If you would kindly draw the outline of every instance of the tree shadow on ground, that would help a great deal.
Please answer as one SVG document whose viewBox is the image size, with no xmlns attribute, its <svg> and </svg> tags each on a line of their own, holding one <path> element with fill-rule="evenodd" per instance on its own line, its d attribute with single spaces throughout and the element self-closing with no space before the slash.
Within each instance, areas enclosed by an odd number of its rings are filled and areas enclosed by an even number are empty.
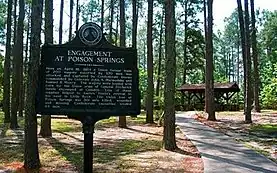
<svg viewBox="0 0 277 173">
<path fill-rule="evenodd" d="M 128 155 L 135 154 L 148 151 L 157 151 L 161 149 L 161 145 L 162 145 L 161 141 L 157 140 L 147 140 L 143 139 L 141 140 L 125 139 L 123 140 L 116 140 L 113 142 L 113 146 L 109 146 L 109 147 L 101 145 L 102 144 L 96 145 L 94 147 L 94 153 L 95 161 L 99 162 L 100 163 L 106 163 L 119 159 L 119 157 Z"/>
<path fill-rule="evenodd" d="M 22 162 L 23 160 L 24 147 L 23 140 L 24 137 L 22 129 L 14 130 L 11 131 L 16 135 L 8 135 L 7 137 L 6 132 L 7 132 L 9 128 L 9 124 L 6 124 L 2 129 L 1 133 L 0 148 L 0 163 L 5 164 L 3 163 L 18 162 Z"/>
<path fill-rule="evenodd" d="M 0 128 L 1 133 L 0 131 L 0 137 L 2 138 L 6 136 L 6 132 L 8 131 L 9 127 L 9 123 L 4 123 Z"/>
<path fill-rule="evenodd" d="M 179 153 L 180 154 L 194 157 L 201 158 L 201 157 L 200 153 L 197 153 L 185 151 L 177 147 L 178 148 L 173 151 L 174 152 Z"/>
<path fill-rule="evenodd" d="M 82 147 L 78 144 L 75 145 L 71 143 L 70 144 L 61 142 L 61 141 L 55 138 L 51 137 L 49 138 L 45 138 L 53 148 L 57 150 L 65 159 L 75 166 L 78 170 L 78 172 L 82 172 L 83 151 L 83 147 Z"/>
<path fill-rule="evenodd" d="M 94 145 L 93 150 L 94 164 L 105 164 L 116 161 L 120 160 L 120 157 L 123 156 L 134 154 L 147 151 L 156 151 L 160 150 L 161 146 L 161 141 L 155 140 L 136 140 L 128 139 L 120 140 L 102 139 L 99 144 Z M 68 143 L 64 143 L 55 138 L 45 138 L 49 143 L 55 149 L 68 161 L 77 168 L 78 172 L 82 172 L 83 158 L 83 147 L 77 142 L 76 144 Z M 107 143 L 110 145 L 103 145 L 103 143 Z"/>
<path fill-rule="evenodd" d="M 55 130 L 55 132 L 59 133 L 74 139 L 75 140 L 79 142 L 83 142 L 84 140 L 76 137 L 76 136 L 70 134 L 59 130 Z"/>
<path fill-rule="evenodd" d="M 126 129 L 137 132 L 142 133 L 143 133 L 156 136 L 163 136 L 161 134 L 157 133 L 153 133 L 141 130 L 132 128 L 133 127 L 127 127 Z"/>
</svg>

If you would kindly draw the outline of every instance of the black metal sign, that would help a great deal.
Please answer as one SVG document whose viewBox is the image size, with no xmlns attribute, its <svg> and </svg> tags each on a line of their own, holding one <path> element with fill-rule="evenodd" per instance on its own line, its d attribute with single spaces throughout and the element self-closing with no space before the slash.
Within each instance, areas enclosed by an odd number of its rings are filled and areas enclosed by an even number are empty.
<svg viewBox="0 0 277 173">
<path fill-rule="evenodd" d="M 138 115 L 140 112 L 140 102 L 138 82 L 137 55 L 136 50 L 132 48 L 122 48 L 116 47 L 108 43 L 102 34 L 101 28 L 97 25 L 93 23 L 89 23 L 82 26 L 76 34 L 76 38 L 67 44 L 59 45 L 44 45 L 42 48 L 40 73 L 37 106 L 37 112 L 41 114 L 72 115 L 91 114 L 116 116 L 123 115 Z"/>
</svg>

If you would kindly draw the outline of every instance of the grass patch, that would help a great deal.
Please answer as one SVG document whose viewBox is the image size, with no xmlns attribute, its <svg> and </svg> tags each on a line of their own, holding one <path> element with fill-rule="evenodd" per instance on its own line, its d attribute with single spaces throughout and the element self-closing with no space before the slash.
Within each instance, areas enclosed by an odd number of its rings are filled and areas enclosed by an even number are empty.
<svg viewBox="0 0 277 173">
<path fill-rule="evenodd" d="M 2 143 L 1 141 L 0 146 L 0 165 L 3 166 L 5 164 L 13 162 L 23 162 L 24 151 L 23 144 L 23 143 L 14 144 L 10 143 Z"/>
<path fill-rule="evenodd" d="M 3 124 L 4 122 L 4 114 L 1 110 L 0 112 L 0 124 Z"/>
<path fill-rule="evenodd" d="M 78 121 L 74 121 L 66 119 L 52 119 L 51 121 L 51 125 L 52 131 L 57 132 L 82 132 L 82 126 L 80 122 Z"/>
<path fill-rule="evenodd" d="M 117 126 L 118 124 L 118 117 L 110 117 L 109 119 L 105 119 L 101 120 L 96 123 L 95 127 L 99 129 L 99 128 L 112 127 Z M 145 124 L 146 122 L 146 116 L 145 114 L 141 114 L 136 117 L 126 116 L 127 127 L 129 125 L 136 125 Z"/>
<path fill-rule="evenodd" d="M 44 154 L 43 155 L 46 160 L 47 156 L 49 158 L 55 157 L 58 158 L 57 160 L 61 159 L 65 161 L 67 161 L 76 166 L 79 170 L 82 168 L 83 164 L 83 145 L 63 143 L 58 140 L 59 139 L 52 138 L 48 138 L 46 139 L 53 148 L 50 150 L 44 150 Z"/>
<path fill-rule="evenodd" d="M 95 146 L 94 154 L 95 160 L 98 163 L 106 163 L 111 162 L 115 160 L 120 160 L 120 157 L 123 156 L 136 154 L 141 152 L 152 151 L 157 151 L 161 149 L 162 147 L 162 141 L 158 140 L 140 140 L 124 139 L 126 140 L 121 140 L 115 141 L 114 146 L 112 147 L 107 147 L 99 145 Z"/>
<path fill-rule="evenodd" d="M 252 125 L 250 128 L 250 132 L 255 133 L 262 133 L 271 135 L 275 134 L 276 136 L 277 132 L 277 124 L 259 124 L 257 125 Z"/>
<path fill-rule="evenodd" d="M 65 140 L 57 135 L 57 138 L 39 138 L 39 149 L 41 162 L 43 167 L 54 169 L 56 167 L 62 167 L 66 164 L 72 165 L 77 168 L 78 172 L 82 172 L 83 162 L 83 144 L 81 141 L 74 143 Z M 102 164 L 113 162 L 124 167 L 124 165 L 122 157 L 148 151 L 159 151 L 162 146 L 162 141 L 158 140 L 148 139 L 114 139 L 109 141 L 110 145 L 103 144 L 94 146 L 94 162 Z M 20 127 L 19 130 L 10 130 L 8 123 L 4 124 L 4 116 L 3 112 L 0 112 L 0 163 L 0 167 L 15 162 L 23 163 L 24 156 L 23 137 L 24 118 L 18 116 L 18 122 Z M 77 132 L 82 133 L 82 125 L 79 121 L 65 118 L 52 118 L 51 122 L 51 126 L 53 133 L 58 133 L 67 135 L 71 132 Z M 97 123 L 95 127 L 107 127 L 109 128 L 118 125 L 118 117 L 111 117 L 111 118 L 102 120 Z M 127 116 L 127 126 L 145 124 L 145 113 L 136 117 Z M 39 127 L 42 119 L 38 118 L 37 121 Z"/>
</svg>

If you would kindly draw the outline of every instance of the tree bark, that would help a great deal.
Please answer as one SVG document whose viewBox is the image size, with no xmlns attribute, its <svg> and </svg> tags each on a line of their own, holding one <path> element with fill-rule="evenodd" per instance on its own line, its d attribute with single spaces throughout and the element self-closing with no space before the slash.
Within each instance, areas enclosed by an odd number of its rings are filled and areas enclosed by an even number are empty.
<svg viewBox="0 0 277 173">
<path fill-rule="evenodd" d="M 125 47 L 126 45 L 125 40 L 126 40 L 125 23 L 125 0 L 121 0 L 119 1 L 120 11 L 120 47 Z M 118 126 L 122 128 L 126 128 L 127 127 L 126 122 L 126 116 L 121 116 L 120 115 L 119 120 Z"/>
<path fill-rule="evenodd" d="M 161 22 L 160 25 L 159 41 L 159 45 L 158 60 L 158 67 L 157 74 L 158 78 L 157 76 L 156 91 L 156 97 L 159 97 L 160 95 L 160 89 L 161 77 L 161 73 L 162 57 L 162 43 L 163 35 L 164 15 L 164 11 L 162 11 L 162 18 L 160 22 Z M 158 105 L 160 106 L 160 104 L 158 101 Z"/>
<path fill-rule="evenodd" d="M 119 29 L 119 16 L 117 12 L 116 21 L 116 29 L 115 33 L 116 31 L 115 36 L 115 41 L 116 45 L 118 45 L 118 41 Z"/>
<path fill-rule="evenodd" d="M 109 32 L 109 42 L 112 43 L 113 43 L 112 34 L 113 36 L 113 28 L 114 14 L 114 0 L 111 0 L 110 3 L 110 17 Z"/>
<path fill-rule="evenodd" d="M 207 1 L 208 13 L 208 18 L 207 23 L 208 21 L 206 44 L 206 77 L 205 84 L 206 82 L 205 95 L 205 103 L 206 111 L 208 114 L 208 120 L 216 121 L 215 113 L 214 96 L 214 80 L 213 73 L 214 69 L 213 60 L 213 36 L 212 38 L 213 32 L 213 0 L 209 0 Z"/>
<path fill-rule="evenodd" d="M 25 61 L 24 59 L 25 69 L 24 67 L 25 71 L 25 74 L 27 74 L 27 69 L 28 69 L 26 64 L 27 64 L 29 57 L 28 59 L 29 53 L 29 41 L 30 33 L 31 17 L 31 7 L 28 7 L 28 20 L 27 24 L 26 39 L 25 54 Z"/>
<path fill-rule="evenodd" d="M 206 50 L 207 36 L 207 5 L 206 7 L 207 0 L 204 0 L 203 3 L 204 19 L 204 26 L 205 42 L 205 48 Z M 206 77 L 206 66 L 203 71 L 204 71 L 204 76 L 203 74 L 204 82 L 207 80 L 205 79 Z M 208 109 L 207 106 L 209 105 L 205 104 L 204 112 L 205 111 L 206 113 Z M 206 96 L 205 98 L 205 103 L 209 102 L 208 101 L 208 99 Z M 206 59 L 206 51 L 204 54 L 204 58 Z"/>
<path fill-rule="evenodd" d="M 133 18 L 132 25 L 132 47 L 136 49 L 137 47 L 137 32 L 138 16 L 138 11 L 137 4 L 137 0 L 132 0 L 132 14 Z"/>
<path fill-rule="evenodd" d="M 148 12 L 147 31 L 147 90 L 146 109 L 146 123 L 154 123 L 153 118 L 153 103 L 154 91 L 153 72 L 153 44 L 152 40 L 153 40 L 152 36 L 153 28 L 152 29 L 153 23 L 153 0 L 148 0 Z"/>
<path fill-rule="evenodd" d="M 79 0 L 76 0 L 76 31 L 78 31 L 79 27 L 79 19 L 80 9 L 79 4 Z"/>
<path fill-rule="evenodd" d="M 246 75 L 246 73 L 245 75 L 246 71 L 246 63 L 245 46 L 245 30 L 243 14 L 242 5 L 241 0 L 237 0 L 238 10 L 239 26 L 240 30 L 241 46 L 242 50 L 243 64 L 244 78 L 243 76 L 244 92 L 244 100 L 246 104 Z M 246 114 L 246 110 L 244 105 L 244 114 Z"/>
<path fill-rule="evenodd" d="M 45 37 L 45 43 L 53 43 L 53 6 L 53 0 L 45 0 Z M 42 115 L 41 118 L 41 124 L 40 135 L 43 137 L 50 137 L 52 136 L 51 123 L 51 115 Z"/>
<path fill-rule="evenodd" d="M 69 24 L 69 40 L 67 41 L 71 41 L 72 37 L 72 28 L 73 14 L 73 8 L 74 4 L 73 0 L 70 0 L 70 9 Z"/>
<path fill-rule="evenodd" d="M 252 109 L 252 84 L 251 69 L 251 65 L 250 46 L 250 41 L 249 18 L 248 0 L 243 1 L 245 2 L 244 7 L 245 5 L 245 46 L 246 64 L 246 71 L 245 76 L 246 74 L 246 80 L 245 87 L 246 91 L 245 108 L 246 112 L 245 113 L 245 119 L 246 123 L 251 123 L 252 121 L 251 111 Z"/>
<path fill-rule="evenodd" d="M 25 8 L 25 2 L 20 0 L 19 2 L 20 10 L 24 11 L 23 12 L 23 14 L 19 12 L 19 20 L 22 26 L 21 25 L 18 29 L 22 30 L 20 34 L 22 34 L 19 47 L 20 47 L 20 51 L 19 66 L 19 86 L 18 93 L 19 97 L 18 110 L 18 115 L 19 117 L 23 117 L 24 102 L 25 98 L 24 78 L 24 60 L 23 56 L 24 52 L 23 40 L 24 28 Z"/>
<path fill-rule="evenodd" d="M 261 110 L 259 96 L 260 90 L 259 92 L 260 84 L 259 66 L 257 42 L 256 29 L 256 25 L 255 27 L 256 22 L 255 13 L 255 9 L 254 0 L 250 0 L 251 12 L 251 20 L 252 30 L 251 34 L 252 48 L 253 64 L 254 86 L 254 111 L 256 112 L 260 112 Z"/>
<path fill-rule="evenodd" d="M 37 127 L 37 116 L 35 108 L 36 90 L 33 88 L 37 88 L 38 74 L 39 63 L 40 55 L 40 47 L 41 39 L 40 41 L 41 34 L 42 18 L 43 4 L 43 0 L 32 0 L 31 28 L 30 51 L 30 65 L 28 71 L 27 95 L 26 107 L 24 132 L 25 136 L 24 151 L 24 167 L 32 169 L 40 167 L 40 164 L 38 148 Z"/>
<path fill-rule="evenodd" d="M 103 31 L 104 29 L 104 6 L 105 2 L 104 4 L 105 0 L 100 1 L 102 2 L 101 7 L 101 27 Z"/>
<path fill-rule="evenodd" d="M 28 70 L 28 66 L 29 62 L 28 64 L 30 54 L 29 49 L 30 32 L 31 18 L 31 6 L 28 6 L 28 14 L 27 25 L 26 38 L 25 51 L 24 68 L 24 74 L 26 74 L 27 76 Z M 27 82 L 25 79 L 23 84 L 24 86 L 24 96 L 23 105 L 22 103 L 23 109 L 24 109 L 26 101 L 26 96 Z"/>
<path fill-rule="evenodd" d="M 163 145 L 166 150 L 174 151 L 177 147 L 176 145 L 175 128 L 175 102 L 174 104 L 175 96 L 175 89 L 176 67 L 176 57 L 175 38 L 176 32 L 175 9 L 175 0 L 165 0 L 165 73 L 166 71 L 165 78 L 165 83 L 164 98 L 165 102 L 164 115 L 164 124 L 163 141 Z"/>
<path fill-rule="evenodd" d="M 186 82 L 187 68 L 186 64 L 187 66 L 187 45 L 188 35 L 187 37 L 188 23 L 187 19 L 188 17 L 188 1 L 185 1 L 185 16 L 184 27 L 185 27 L 184 31 L 184 35 L 183 52 L 184 52 L 183 57 L 183 80 L 182 84 L 185 84 Z M 185 104 L 184 94 L 182 94 L 181 99 L 181 104 Z"/>
<path fill-rule="evenodd" d="M 21 74 L 20 74 L 23 68 L 23 32 L 25 12 L 25 4 L 24 0 L 19 0 L 19 15 L 17 27 L 16 42 L 13 51 L 13 56 L 14 54 L 13 61 L 13 68 L 12 87 L 12 96 L 11 115 L 11 120 L 10 127 L 11 129 L 15 129 L 19 127 L 18 125 L 17 118 L 17 114 L 19 102 L 20 92 L 21 88 L 19 87 L 23 87 L 21 80 L 23 77 L 21 79 Z"/>
<path fill-rule="evenodd" d="M 63 30 L 63 16 L 64 4 L 64 0 L 61 0 L 60 5 L 60 13 L 59 28 L 59 44 L 62 44 L 62 40 Z"/>
<path fill-rule="evenodd" d="M 11 36 L 12 30 L 11 32 L 12 18 L 12 0 L 8 0 L 7 19 L 7 24 L 6 43 L 5 59 L 4 66 L 4 74 L 3 79 L 4 77 L 3 100 L 3 108 L 5 116 L 4 118 L 4 122 L 6 123 L 10 122 L 10 72 L 11 58 L 10 60 L 11 52 Z"/>
<path fill-rule="evenodd" d="M 207 1 L 206 3 L 207 0 L 204 0 L 203 2 L 204 16 L 204 28 L 205 40 L 206 42 L 207 36 L 207 9 L 206 5 Z"/>
<path fill-rule="evenodd" d="M 17 5 L 18 3 L 17 2 L 19 1 L 15 0 L 14 0 L 14 4 L 13 17 L 14 23 L 13 38 L 13 49 L 14 47 L 16 42 L 17 28 Z"/>
</svg>

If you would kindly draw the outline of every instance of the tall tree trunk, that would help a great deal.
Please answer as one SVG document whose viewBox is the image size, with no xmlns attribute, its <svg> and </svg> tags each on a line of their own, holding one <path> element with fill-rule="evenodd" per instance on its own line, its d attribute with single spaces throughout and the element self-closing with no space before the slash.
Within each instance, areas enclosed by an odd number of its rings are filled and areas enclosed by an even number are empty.
<svg viewBox="0 0 277 173">
<path fill-rule="evenodd" d="M 27 75 L 28 71 L 28 63 L 30 54 L 29 49 L 30 30 L 31 20 L 31 7 L 28 7 L 28 15 L 27 26 L 26 37 L 25 54 L 25 58 L 23 63 L 24 67 L 23 70 L 24 70 L 23 74 Z M 26 95 L 27 81 L 23 79 L 24 80 L 23 83 L 23 95 L 21 99 L 22 99 L 22 104 L 23 110 L 26 102 Z"/>
<path fill-rule="evenodd" d="M 13 124 L 16 123 L 17 119 L 16 116 L 13 116 L 13 110 L 16 109 L 16 113 L 17 115 L 18 108 L 18 104 L 15 105 L 16 107 L 13 106 L 13 94 L 19 95 L 18 94 L 20 93 L 16 93 L 17 91 L 14 92 L 14 84 L 13 86 L 16 70 L 15 64 L 16 60 L 14 57 L 12 60 L 12 87 L 11 104 L 11 121 L 14 121 L 14 123 L 10 122 Z M 16 0 L 14 0 L 13 13 L 14 28 L 13 33 L 13 41 L 12 52 L 12 56 L 15 57 L 14 53 L 16 48 L 15 49 L 17 38 L 17 9 L 18 1 Z M 18 99 L 20 98 L 16 98 L 14 99 Z"/>
<path fill-rule="evenodd" d="M 19 50 L 20 54 L 18 62 L 19 64 L 19 72 L 18 77 L 19 79 L 18 84 L 19 82 L 18 91 L 18 115 L 19 117 L 23 117 L 24 102 L 25 98 L 24 81 L 24 57 L 23 59 L 24 49 L 23 41 L 24 27 L 25 9 L 25 0 L 20 0 L 19 3 L 20 12 L 19 10 L 19 16 L 18 23 L 19 21 L 21 26 L 18 26 L 18 30 L 20 30 L 20 39 L 22 40 L 19 40 Z"/>
<path fill-rule="evenodd" d="M 76 0 L 76 31 L 78 31 L 79 27 L 79 19 L 80 9 L 79 4 L 79 0 Z"/>
<path fill-rule="evenodd" d="M 101 0 L 102 4 L 101 5 L 101 27 L 103 31 L 104 29 L 104 6 L 105 2 L 104 4 L 105 0 Z"/>
<path fill-rule="evenodd" d="M 7 24 L 6 43 L 5 59 L 4 66 L 4 74 L 3 78 L 4 78 L 3 104 L 3 109 L 5 114 L 4 121 L 6 123 L 10 122 L 10 70 L 11 58 L 10 60 L 11 54 L 11 36 L 12 30 L 11 32 L 12 20 L 12 0 L 8 0 L 7 19 Z"/>
<path fill-rule="evenodd" d="M 114 0 L 111 0 L 110 3 L 110 17 L 109 32 L 109 42 L 112 43 L 113 43 L 112 34 L 113 36 L 113 29 L 114 15 Z"/>
<path fill-rule="evenodd" d="M 207 11 L 207 7 L 206 6 L 207 0 L 203 0 L 203 4 L 204 14 L 204 27 L 205 41 L 206 43 L 207 35 L 207 13 L 206 15 Z"/>
<path fill-rule="evenodd" d="M 237 36 L 238 40 L 237 41 L 237 84 L 239 87 L 240 81 L 240 48 L 239 33 L 239 27 L 237 27 L 237 32 L 238 30 Z M 239 91 L 237 94 L 237 104 L 239 107 Z"/>
<path fill-rule="evenodd" d="M 125 40 L 126 40 L 125 23 L 125 0 L 121 0 L 119 1 L 120 11 L 120 47 L 125 47 L 126 45 Z M 126 122 L 126 116 L 119 116 L 119 121 L 118 126 L 122 128 L 126 128 L 127 127 Z"/>
<path fill-rule="evenodd" d="M 184 31 L 184 35 L 183 52 L 184 52 L 183 57 L 183 80 L 182 78 L 183 82 L 181 83 L 185 84 L 186 82 L 187 68 L 186 64 L 187 66 L 187 42 L 188 38 L 187 34 L 188 26 L 188 19 L 187 21 L 188 15 L 188 1 L 185 1 L 185 14 L 184 27 L 185 27 Z M 182 92 L 181 100 L 181 104 L 185 105 L 184 95 Z"/>
<path fill-rule="evenodd" d="M 175 129 L 175 102 L 174 104 L 175 96 L 175 89 L 176 67 L 176 55 L 175 40 L 176 32 L 175 9 L 175 0 L 165 0 L 165 73 L 166 71 L 165 78 L 165 85 L 164 98 L 165 102 L 164 115 L 164 124 L 163 141 L 163 145 L 166 150 L 168 150 L 172 151 L 177 148 L 176 144 Z"/>
<path fill-rule="evenodd" d="M 206 48 L 206 77 L 205 84 L 206 82 L 205 95 L 205 103 L 206 111 L 208 114 L 208 120 L 216 121 L 215 113 L 214 96 L 214 83 L 213 70 L 214 72 L 213 63 L 213 36 L 212 38 L 213 32 L 213 0 L 209 0 L 207 1 L 208 13 L 208 25 L 207 29 Z"/>
<path fill-rule="evenodd" d="M 259 63 L 258 56 L 257 39 L 256 32 L 256 28 L 255 23 L 256 25 L 255 13 L 255 9 L 254 0 L 250 0 L 251 8 L 251 17 L 252 33 L 251 37 L 252 45 L 253 66 L 254 84 L 254 110 L 255 112 L 259 112 L 261 111 L 259 97 L 260 79 L 259 70 L 259 66 L 258 61 Z"/>
<path fill-rule="evenodd" d="M 45 37 L 45 43 L 53 43 L 53 26 L 53 0 L 45 0 Z M 42 115 L 41 118 L 41 124 L 40 135 L 43 137 L 50 137 L 52 136 L 51 125 L 51 115 Z"/>
<path fill-rule="evenodd" d="M 144 57 L 143 62 L 143 70 L 146 71 L 147 61 L 147 56 L 146 55 L 147 53 L 146 52 L 147 44 L 144 40 L 143 47 L 143 59 Z M 146 37 L 145 40 L 147 39 Z"/>
<path fill-rule="evenodd" d="M 241 46 L 242 50 L 243 64 L 243 70 L 244 78 L 243 76 L 244 92 L 244 100 L 246 104 L 246 98 L 245 100 L 246 92 L 246 63 L 245 44 L 245 30 L 243 14 L 242 5 L 241 0 L 237 0 L 238 10 L 239 26 L 240 30 Z M 246 110 L 244 105 L 244 114 L 246 114 Z"/>
<path fill-rule="evenodd" d="M 156 91 L 156 96 L 159 97 L 160 95 L 160 89 L 161 77 L 161 73 L 162 57 L 162 45 L 163 33 L 164 17 L 164 10 L 162 13 L 162 18 L 160 22 L 161 22 L 160 25 L 159 41 L 159 45 L 158 60 L 158 64 L 157 75 L 158 77 L 157 76 Z M 158 104 L 159 105 L 160 105 L 159 101 Z"/>
<path fill-rule="evenodd" d="M 23 68 L 23 32 L 25 12 L 25 4 L 24 0 L 19 0 L 19 15 L 17 27 L 16 41 L 15 44 L 13 51 L 14 58 L 13 59 L 13 68 L 12 87 L 12 95 L 11 114 L 11 121 L 10 128 L 13 129 L 18 128 L 17 115 L 18 107 L 19 103 L 20 91 L 23 86 L 21 83 L 21 75 L 20 73 Z"/>
<path fill-rule="evenodd" d="M 28 61 L 29 57 L 28 59 L 29 53 L 29 41 L 30 33 L 31 17 L 31 7 L 28 7 L 28 20 L 27 24 L 26 39 L 25 54 L 25 61 L 24 59 L 25 69 L 24 67 L 25 71 L 25 74 L 27 74 L 27 71 L 28 67 L 26 65 Z"/>
<path fill-rule="evenodd" d="M 70 0 L 70 9 L 69 24 L 69 40 L 67 41 L 71 41 L 72 37 L 72 28 L 73 14 L 73 8 L 74 4 L 73 0 Z"/>
<path fill-rule="evenodd" d="M 62 44 L 62 40 L 63 30 L 63 16 L 64 4 L 64 0 L 61 0 L 60 5 L 60 13 L 59 28 L 59 44 Z"/>
<path fill-rule="evenodd" d="M 115 37 L 115 41 L 116 45 L 118 45 L 118 41 L 119 29 L 119 16 L 117 12 L 117 14 L 116 18 L 117 16 L 116 21 L 116 29 L 115 33 L 116 31 Z"/>
<path fill-rule="evenodd" d="M 17 3 L 18 5 L 17 0 L 14 0 L 14 4 L 13 15 L 14 24 L 13 37 L 13 48 L 16 42 L 17 28 Z"/>
<path fill-rule="evenodd" d="M 205 48 L 206 50 L 207 36 L 207 5 L 206 7 L 207 0 L 203 0 L 203 4 L 204 18 L 204 26 L 205 42 Z M 204 71 L 204 76 L 203 74 L 204 83 L 206 80 L 206 66 L 203 71 Z M 206 113 L 208 109 L 207 106 L 209 105 L 205 104 L 205 111 Z M 206 96 L 205 98 L 205 103 L 209 102 L 208 101 L 208 99 Z M 206 53 L 206 52 L 205 50 L 204 56 L 205 60 L 207 56 Z"/>
<path fill-rule="evenodd" d="M 28 70 L 27 96 L 26 105 L 25 121 L 24 132 L 25 136 L 24 151 L 24 167 L 33 169 L 34 168 L 39 168 L 40 164 L 38 148 L 37 127 L 37 116 L 35 108 L 36 90 L 33 88 L 37 88 L 38 74 L 39 63 L 40 55 L 40 47 L 41 39 L 40 41 L 41 33 L 42 18 L 43 4 L 43 0 L 32 0 L 31 28 L 30 51 L 30 64 Z"/>
<path fill-rule="evenodd" d="M 137 1 L 138 0 L 132 0 L 132 14 L 133 18 L 132 23 L 132 47 L 136 49 L 137 47 L 137 32 L 138 16 Z"/>
<path fill-rule="evenodd" d="M 246 64 L 246 85 L 245 83 L 246 91 L 245 110 L 246 110 L 245 115 L 245 119 L 246 123 L 251 123 L 252 121 L 251 113 L 252 101 L 252 82 L 251 69 L 251 65 L 250 46 L 250 40 L 249 17 L 249 13 L 248 0 L 243 1 L 245 2 L 244 7 L 245 5 L 245 46 Z"/>
<path fill-rule="evenodd" d="M 147 90 L 146 109 L 146 123 L 154 123 L 153 118 L 153 103 L 154 91 L 153 72 L 153 44 L 152 40 L 153 40 L 152 36 L 153 26 L 153 0 L 148 0 L 148 13 L 147 32 Z"/>
</svg>

